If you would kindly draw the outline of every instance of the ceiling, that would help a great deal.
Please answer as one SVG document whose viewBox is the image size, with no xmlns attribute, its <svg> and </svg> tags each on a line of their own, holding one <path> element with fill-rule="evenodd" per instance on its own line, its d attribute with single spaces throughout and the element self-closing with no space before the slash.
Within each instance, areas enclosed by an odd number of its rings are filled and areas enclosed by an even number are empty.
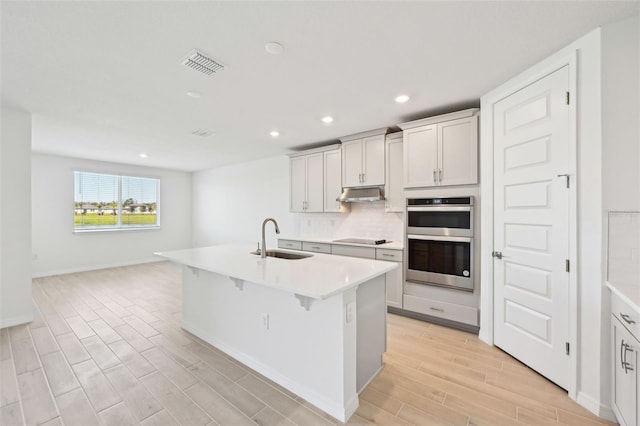
<svg viewBox="0 0 640 426">
<path fill-rule="evenodd" d="M 66 2 L 1 1 L 1 80 L 3 105 L 33 112 L 33 151 L 91 159 L 191 171 L 206 169 L 286 153 L 293 149 L 337 141 L 342 136 L 467 107 L 478 106 L 480 96 L 594 28 L 639 12 L 639 1 L 490 1 L 355 2 L 345 1 L 231 2 L 179 1 L 157 2 L 130 1 Z M 226 66 L 223 70 L 210 77 L 181 65 L 181 58 L 196 47 Z M 280 56 L 266 53 L 265 42 L 280 42 L 285 50 Z M 398 94 L 407 94 L 412 98 L 402 105 L 393 101 Z M 198 128 L 215 133 L 208 137 L 191 135 Z M 335 117 L 329 126 L 320 120 L 325 114 Z M 188 90 L 202 93 L 200 99 L 187 96 Z M 281 133 L 277 139 L 268 135 L 274 129 Z"/>
</svg>

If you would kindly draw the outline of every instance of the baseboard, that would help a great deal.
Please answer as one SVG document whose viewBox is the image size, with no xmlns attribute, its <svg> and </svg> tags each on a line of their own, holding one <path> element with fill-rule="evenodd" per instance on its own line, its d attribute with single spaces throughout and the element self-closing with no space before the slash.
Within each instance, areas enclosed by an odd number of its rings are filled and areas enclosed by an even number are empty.
<svg viewBox="0 0 640 426">
<path fill-rule="evenodd" d="M 358 408 L 359 400 L 357 394 L 355 395 L 342 407 L 320 395 L 305 386 L 282 375 L 277 371 L 252 357 L 214 338 L 188 321 L 182 320 L 182 327 L 183 329 L 205 341 L 238 361 L 294 393 L 342 422 L 346 422 L 356 410 Z"/>
<path fill-rule="evenodd" d="M 33 321 L 33 313 L 29 313 L 31 314 L 22 315 L 9 318 L 0 318 L 0 329 L 28 323 Z"/>
<path fill-rule="evenodd" d="M 140 264 L 153 263 L 167 261 L 165 260 L 154 257 L 152 258 L 142 259 L 133 261 L 123 262 L 118 262 L 114 263 L 97 265 L 78 267 L 58 270 L 39 272 L 32 274 L 32 278 L 39 278 L 51 276 L 68 274 L 98 270 L 119 267 L 130 266 Z"/>
<path fill-rule="evenodd" d="M 616 417 L 611 407 L 608 405 L 603 404 L 598 401 L 590 396 L 582 392 L 578 392 L 576 402 L 594 414 L 605 419 L 610 421 L 617 422 Z"/>
<path fill-rule="evenodd" d="M 479 327 L 477 326 L 437 317 L 429 315 L 388 306 L 387 308 L 387 312 L 435 324 L 457 329 L 475 334 L 479 333 Z"/>
<path fill-rule="evenodd" d="M 492 336 L 488 333 L 481 327 L 478 335 L 479 339 L 483 342 L 489 345 L 493 346 L 493 340 Z"/>
</svg>

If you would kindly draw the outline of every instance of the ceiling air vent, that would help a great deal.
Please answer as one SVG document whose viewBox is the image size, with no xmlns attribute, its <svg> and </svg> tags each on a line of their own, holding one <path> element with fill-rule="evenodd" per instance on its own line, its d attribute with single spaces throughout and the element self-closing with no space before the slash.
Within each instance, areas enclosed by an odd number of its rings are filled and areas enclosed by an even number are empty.
<svg viewBox="0 0 640 426">
<path fill-rule="evenodd" d="M 182 59 L 182 63 L 188 67 L 207 75 L 211 75 L 218 71 L 223 70 L 224 66 L 208 56 L 202 52 L 194 49 L 186 56 Z"/>
<path fill-rule="evenodd" d="M 205 129 L 199 129 L 192 131 L 192 134 L 196 136 L 203 137 L 208 137 L 213 135 L 214 134 L 212 131 Z"/>
</svg>

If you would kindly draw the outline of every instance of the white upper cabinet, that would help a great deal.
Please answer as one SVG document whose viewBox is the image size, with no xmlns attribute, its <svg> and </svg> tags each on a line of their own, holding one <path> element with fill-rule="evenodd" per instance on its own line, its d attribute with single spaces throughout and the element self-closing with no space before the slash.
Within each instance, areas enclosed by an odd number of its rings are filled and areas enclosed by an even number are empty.
<svg viewBox="0 0 640 426">
<path fill-rule="evenodd" d="M 306 199 L 306 156 L 302 156 L 298 157 L 290 158 L 290 211 L 295 212 L 299 212 L 304 211 Z"/>
<path fill-rule="evenodd" d="M 323 212 L 343 212 L 349 210 L 348 206 L 335 200 L 342 194 L 342 158 L 340 148 L 323 152 L 324 158 L 324 201 Z"/>
<path fill-rule="evenodd" d="M 330 146 L 322 147 L 290 155 L 290 212 L 337 212 L 348 211 L 347 207 L 336 201 L 342 192 L 341 179 L 341 154 L 340 145 L 335 144 Z"/>
<path fill-rule="evenodd" d="M 420 187 L 433 186 L 437 184 L 438 153 L 437 146 L 437 124 L 415 128 L 404 131 L 404 140 L 403 144 L 404 158 L 403 162 L 404 178 L 404 187 Z"/>
<path fill-rule="evenodd" d="M 341 139 L 342 143 L 342 187 L 350 187 L 381 186 L 385 184 L 385 136 L 387 129 L 385 128 L 346 137 Z"/>
<path fill-rule="evenodd" d="M 386 167 L 385 196 L 386 200 L 385 205 L 385 211 L 390 212 L 402 212 L 404 208 L 403 179 L 403 134 L 401 132 L 393 134 L 386 135 L 385 148 Z"/>
<path fill-rule="evenodd" d="M 293 212 L 322 212 L 324 203 L 323 180 L 323 152 L 293 157 L 290 160 L 290 210 Z"/>
<path fill-rule="evenodd" d="M 404 134 L 404 188 L 427 187 L 445 185 L 457 185 L 476 184 L 478 180 L 478 119 L 479 109 L 474 108 L 440 116 L 399 124 Z"/>
</svg>

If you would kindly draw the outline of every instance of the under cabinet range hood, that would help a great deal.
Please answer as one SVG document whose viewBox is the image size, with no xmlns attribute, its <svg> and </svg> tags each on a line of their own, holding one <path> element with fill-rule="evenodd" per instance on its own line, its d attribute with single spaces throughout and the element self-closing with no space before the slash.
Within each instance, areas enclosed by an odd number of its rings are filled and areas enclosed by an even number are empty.
<svg viewBox="0 0 640 426">
<path fill-rule="evenodd" d="M 344 188 L 342 194 L 335 200 L 341 202 L 366 202 L 381 201 L 385 200 L 383 188 L 377 186 L 375 187 Z"/>
</svg>

